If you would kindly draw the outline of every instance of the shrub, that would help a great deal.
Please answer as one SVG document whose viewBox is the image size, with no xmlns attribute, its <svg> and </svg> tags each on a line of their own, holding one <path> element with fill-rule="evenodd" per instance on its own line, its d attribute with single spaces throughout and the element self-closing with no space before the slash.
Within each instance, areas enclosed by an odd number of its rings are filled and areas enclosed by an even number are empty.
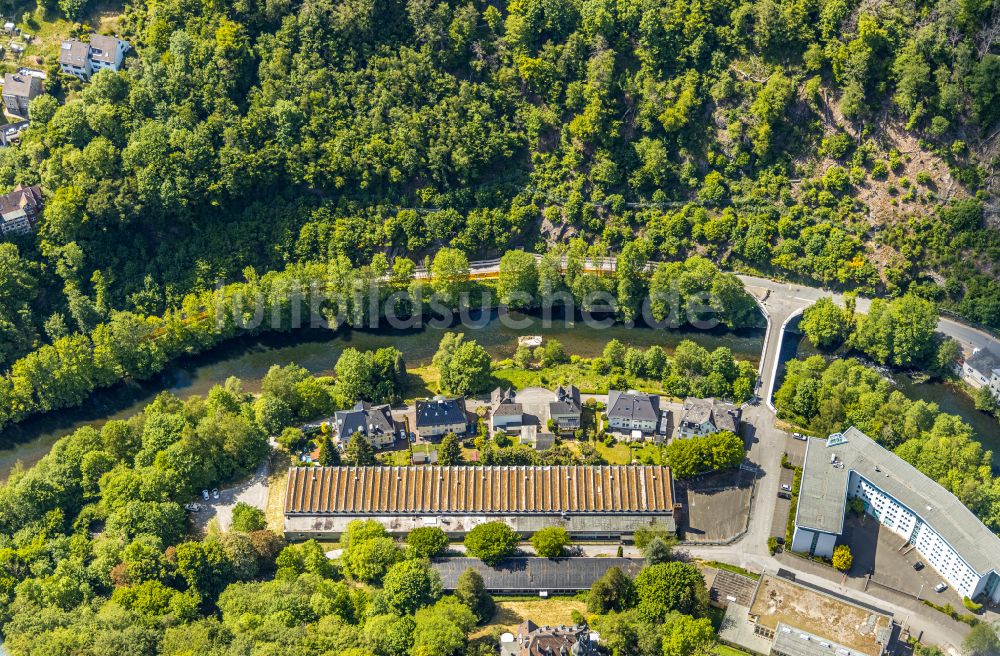
<svg viewBox="0 0 1000 656">
<path fill-rule="evenodd" d="M 982 604 L 974 602 L 973 600 L 966 596 L 967 597 L 963 597 L 963 604 L 965 608 L 974 613 L 978 613 L 982 610 L 983 606 Z"/>
<path fill-rule="evenodd" d="M 266 518 L 263 511 L 246 503 L 241 501 L 236 503 L 232 511 L 232 516 L 231 529 L 235 531 L 248 533 L 265 529 L 266 527 Z"/>
<path fill-rule="evenodd" d="M 561 527 L 554 526 L 544 528 L 538 531 L 531 537 L 530 541 L 538 556 L 549 558 L 556 558 L 562 555 L 564 548 L 570 544 L 570 538 L 566 530 Z"/>
<path fill-rule="evenodd" d="M 508 525 L 501 521 L 494 521 L 475 526 L 465 537 L 464 544 L 470 556 L 479 558 L 486 564 L 491 566 L 495 565 L 514 551 L 518 541 L 518 536 Z"/>
<path fill-rule="evenodd" d="M 411 531 L 406 538 L 406 543 L 414 555 L 424 558 L 430 558 L 439 555 L 448 547 L 449 539 L 443 530 L 438 527 L 432 526 L 419 527 Z"/>
<path fill-rule="evenodd" d="M 850 549 L 847 545 L 839 545 L 834 550 L 832 558 L 832 564 L 838 571 L 846 572 L 850 569 L 853 562 L 853 558 Z"/>
</svg>

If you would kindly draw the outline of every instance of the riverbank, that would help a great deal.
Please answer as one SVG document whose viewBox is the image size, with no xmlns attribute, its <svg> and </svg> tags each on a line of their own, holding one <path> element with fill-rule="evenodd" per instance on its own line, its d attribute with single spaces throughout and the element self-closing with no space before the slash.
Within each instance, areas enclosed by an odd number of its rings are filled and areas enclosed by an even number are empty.
<svg viewBox="0 0 1000 656">
<path fill-rule="evenodd" d="M 1000 469 L 1000 423 L 991 415 L 976 409 L 972 399 L 960 383 L 953 381 L 911 376 L 907 373 L 894 371 L 868 363 L 887 379 L 908 399 L 936 404 L 941 412 L 957 416 L 972 427 L 974 439 L 982 445 L 983 449 L 992 451 L 994 470 Z M 833 352 L 819 349 L 804 335 L 798 329 L 799 317 L 789 323 L 782 345 L 775 388 L 779 389 L 784 380 L 786 362 L 795 359 L 803 359 L 818 355 L 829 361 L 835 359 L 853 357 L 865 362 L 864 356 L 841 349 Z"/>
<path fill-rule="evenodd" d="M 124 383 L 93 393 L 82 407 L 35 416 L 0 432 L 0 444 L 9 446 L 0 451 L 0 480 L 5 480 L 16 461 L 29 466 L 46 454 L 57 439 L 86 425 L 99 427 L 110 420 L 126 418 L 136 413 L 159 393 L 166 391 L 185 398 L 207 394 L 210 388 L 232 376 L 242 379 L 245 391 L 258 392 L 260 382 L 271 366 L 296 363 L 316 375 L 331 375 L 337 358 L 346 347 L 369 350 L 395 345 L 402 352 L 410 370 L 428 366 L 445 331 L 461 330 L 481 344 L 496 361 L 512 358 L 520 335 L 540 335 L 545 339 L 558 339 L 567 351 L 585 358 L 598 357 L 609 340 L 617 339 L 627 346 L 643 349 L 659 344 L 670 355 L 678 343 L 688 339 L 711 351 L 722 345 L 731 349 L 737 359 L 749 361 L 756 366 L 762 350 L 764 329 L 729 331 L 719 328 L 705 331 L 692 328 L 669 330 L 615 323 L 603 329 L 581 321 L 557 319 L 548 324 L 536 315 L 509 312 L 516 328 L 492 310 L 485 315 L 473 313 L 471 326 L 440 326 L 427 324 L 420 330 L 301 329 L 293 332 L 274 332 L 233 338 L 197 355 L 181 357 L 160 374 L 140 383 Z"/>
</svg>

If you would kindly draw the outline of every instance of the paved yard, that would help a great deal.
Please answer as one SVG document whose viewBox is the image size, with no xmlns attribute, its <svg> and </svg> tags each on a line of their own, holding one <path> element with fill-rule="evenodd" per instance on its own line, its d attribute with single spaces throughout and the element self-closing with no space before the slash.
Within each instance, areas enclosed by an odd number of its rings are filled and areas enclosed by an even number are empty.
<svg viewBox="0 0 1000 656">
<path fill-rule="evenodd" d="M 882 526 L 873 517 L 850 514 L 845 520 L 844 532 L 840 542 L 850 546 L 853 557 L 853 565 L 849 573 L 851 577 L 864 577 L 871 572 L 873 581 L 910 595 L 919 596 L 939 604 L 950 603 L 956 607 L 961 607 L 961 599 L 951 588 L 942 593 L 935 593 L 933 587 L 944 580 L 915 549 L 901 548 L 905 542 L 903 538 Z M 920 571 L 913 570 L 913 564 L 919 560 L 925 563 L 925 567 Z"/>
<path fill-rule="evenodd" d="M 522 405 L 523 416 L 523 425 L 534 425 L 544 432 L 547 422 L 550 417 L 548 404 L 554 400 L 554 395 L 551 390 L 538 387 L 531 387 L 516 391 L 516 401 Z"/>
<path fill-rule="evenodd" d="M 785 447 L 785 452 L 793 465 L 798 466 L 803 466 L 806 447 L 807 442 L 794 439 L 790 434 L 786 439 Z"/>
<path fill-rule="evenodd" d="M 201 511 L 191 514 L 194 525 L 198 531 L 203 532 L 207 529 L 209 523 L 214 519 L 218 521 L 219 528 L 224 531 L 229 529 L 232 519 L 232 510 L 236 503 L 241 501 L 262 510 L 266 509 L 268 498 L 268 476 L 270 459 L 266 459 L 252 476 L 236 485 L 219 490 L 219 499 L 210 498 L 207 502 L 199 495 L 196 501 L 201 507 Z"/>
<path fill-rule="evenodd" d="M 682 537 L 686 542 L 718 542 L 732 539 L 745 529 L 752 491 L 753 473 L 741 470 L 736 470 L 693 479 L 675 484 L 678 500 L 684 507 L 684 518 L 681 525 Z"/>
</svg>

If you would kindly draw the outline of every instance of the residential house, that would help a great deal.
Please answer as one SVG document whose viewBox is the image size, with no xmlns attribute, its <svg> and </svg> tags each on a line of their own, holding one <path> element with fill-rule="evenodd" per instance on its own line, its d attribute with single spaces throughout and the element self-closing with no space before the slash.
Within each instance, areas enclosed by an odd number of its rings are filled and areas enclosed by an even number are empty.
<svg viewBox="0 0 1000 656">
<path fill-rule="evenodd" d="M 571 433 L 580 428 L 582 408 L 580 393 L 578 388 L 572 385 L 560 386 L 555 389 L 555 400 L 549 404 L 549 415 L 561 433 Z"/>
<path fill-rule="evenodd" d="M 500 656 L 595 656 L 600 653 L 598 646 L 599 636 L 583 625 L 573 626 L 540 627 L 528 619 L 516 628 L 516 633 L 505 633 L 500 636 Z"/>
<path fill-rule="evenodd" d="M 397 437 L 405 438 L 405 433 L 401 425 L 392 418 L 389 405 L 373 405 L 367 402 L 360 401 L 351 409 L 336 412 L 334 416 L 338 439 L 345 446 L 354 433 L 360 433 L 373 448 L 384 448 L 393 445 Z"/>
<path fill-rule="evenodd" d="M 88 43 L 73 39 L 62 42 L 59 57 L 60 68 L 63 73 L 74 76 L 81 80 L 86 81 L 94 74 L 102 69 L 120 70 L 130 46 L 126 41 L 111 36 L 92 34 Z"/>
<path fill-rule="evenodd" d="M 995 398 L 1000 399 L 1000 355 L 988 348 L 981 348 L 975 350 L 971 356 L 962 363 L 962 376 L 965 381 L 975 388 L 988 387 Z"/>
<path fill-rule="evenodd" d="M 512 388 L 504 388 L 498 387 L 491 393 L 490 412 L 490 428 L 492 432 L 501 431 L 508 431 L 521 428 L 523 421 L 523 411 L 522 404 L 516 402 L 516 394 Z"/>
<path fill-rule="evenodd" d="M 26 187 L 19 185 L 10 193 L 0 196 L 0 234 L 23 234 L 33 231 L 37 223 L 39 215 L 43 207 L 43 199 L 39 185 Z"/>
<path fill-rule="evenodd" d="M 453 433 L 459 436 L 465 435 L 469 429 L 469 421 L 464 398 L 460 397 L 451 399 L 439 396 L 429 400 L 417 400 L 415 405 L 416 417 L 416 432 L 418 437 L 422 439 L 431 439 L 441 437 L 449 433 Z"/>
<path fill-rule="evenodd" d="M 738 434 L 741 417 L 741 412 L 740 408 L 732 404 L 725 403 L 714 398 L 701 399 L 689 397 L 685 399 L 682 416 L 678 428 L 678 437 L 685 438 L 708 435 L 723 431 L 728 431 Z"/>
<path fill-rule="evenodd" d="M 2 94 L 6 111 L 14 116 L 28 117 L 30 101 L 44 91 L 42 80 L 36 76 L 17 73 L 7 73 L 4 78 Z"/>
<path fill-rule="evenodd" d="M 608 395 L 607 418 L 609 427 L 614 431 L 634 435 L 651 435 L 657 432 L 661 424 L 660 400 L 658 395 L 645 394 L 634 390 L 623 391 L 611 390 Z"/>
<path fill-rule="evenodd" d="M 60 69 L 62 73 L 74 76 L 81 80 L 88 80 L 92 72 L 90 65 L 90 48 L 89 44 L 74 39 L 61 42 L 59 58 Z"/>
</svg>

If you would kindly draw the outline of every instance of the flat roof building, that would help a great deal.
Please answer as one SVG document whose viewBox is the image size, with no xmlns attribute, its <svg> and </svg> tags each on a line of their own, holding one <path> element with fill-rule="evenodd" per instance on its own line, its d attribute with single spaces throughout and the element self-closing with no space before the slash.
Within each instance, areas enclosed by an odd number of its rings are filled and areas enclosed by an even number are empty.
<svg viewBox="0 0 1000 656">
<path fill-rule="evenodd" d="M 459 576 L 468 569 L 473 569 L 482 577 L 486 591 L 496 594 L 537 594 L 542 591 L 551 594 L 570 594 L 589 589 L 613 567 L 617 567 L 630 576 L 637 575 L 645 562 L 640 558 L 579 557 L 553 559 L 538 557 L 510 557 L 495 566 L 489 566 L 477 558 L 446 558 L 432 561 L 431 566 L 440 575 L 444 591 L 453 591 L 457 587 Z"/>
<path fill-rule="evenodd" d="M 975 599 L 981 595 L 995 602 L 1000 601 L 1000 538 L 982 523 L 959 499 L 895 454 L 883 448 L 859 430 L 853 427 L 826 440 L 813 438 L 808 441 L 795 521 L 792 550 L 830 558 L 837 540 L 843 531 L 847 500 L 856 497 L 863 502 L 866 513 L 874 517 L 884 526 L 909 542 L 959 595 Z"/>
<path fill-rule="evenodd" d="M 748 605 L 730 602 L 719 630 L 720 640 L 758 654 L 781 656 L 882 656 L 893 640 L 894 624 L 891 614 L 855 603 L 844 597 L 802 585 L 787 579 L 765 574 L 758 581 Z"/>
<path fill-rule="evenodd" d="M 284 508 L 284 531 L 287 539 L 338 538 L 349 522 L 358 519 L 376 519 L 392 534 L 403 535 L 420 526 L 438 526 L 451 536 L 461 536 L 479 524 L 501 520 L 524 536 L 549 526 L 563 526 L 571 535 L 596 539 L 629 539 L 637 528 L 656 526 L 669 531 L 675 531 L 675 497 L 670 469 L 662 466 L 509 466 L 377 467 L 310 467 L 289 469 Z"/>
</svg>

